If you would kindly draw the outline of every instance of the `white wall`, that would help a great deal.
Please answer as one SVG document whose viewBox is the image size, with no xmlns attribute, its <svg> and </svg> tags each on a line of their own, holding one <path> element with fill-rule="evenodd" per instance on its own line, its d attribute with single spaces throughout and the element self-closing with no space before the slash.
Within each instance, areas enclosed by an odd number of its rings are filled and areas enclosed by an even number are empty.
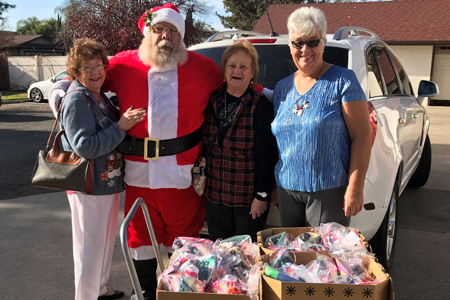
<svg viewBox="0 0 450 300">
<path fill-rule="evenodd" d="M 8 64 L 10 84 L 11 90 L 25 90 L 33 83 L 37 81 L 47 80 L 59 72 L 65 70 L 66 66 L 66 56 L 34 56 L 30 57 L 18 56 L 12 56 L 8 58 Z"/>
<path fill-rule="evenodd" d="M 431 80 L 431 74 L 433 51 L 433 46 L 397 45 L 390 45 L 390 47 L 394 52 L 398 58 L 405 69 L 408 76 L 410 80 L 416 96 L 417 96 L 418 87 L 421 80 Z M 423 105 L 427 105 L 427 101 L 424 101 Z"/>
</svg>

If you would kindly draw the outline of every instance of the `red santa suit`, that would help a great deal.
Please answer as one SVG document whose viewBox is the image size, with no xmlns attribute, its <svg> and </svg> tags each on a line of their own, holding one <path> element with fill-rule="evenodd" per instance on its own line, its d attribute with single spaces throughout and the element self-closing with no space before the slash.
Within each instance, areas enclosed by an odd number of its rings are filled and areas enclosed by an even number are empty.
<svg viewBox="0 0 450 300">
<path fill-rule="evenodd" d="M 137 124 L 127 132 L 128 135 L 139 138 L 151 137 L 163 140 L 181 137 L 193 132 L 201 126 L 204 120 L 204 113 L 210 94 L 223 84 L 222 76 L 217 66 L 212 60 L 194 52 L 188 51 L 188 58 L 186 63 L 180 66 L 174 65 L 166 65 L 161 68 L 153 68 L 145 64 L 139 59 L 137 50 L 122 52 L 109 59 L 110 66 L 104 88 L 117 94 L 121 113 L 125 112 L 132 104 L 135 109 L 143 107 L 147 109 L 147 119 Z M 125 216 L 137 198 L 142 197 L 147 204 L 158 242 L 169 248 L 177 236 L 197 236 L 203 225 L 204 217 L 203 199 L 195 193 L 191 185 L 191 168 L 202 152 L 202 147 L 200 142 L 197 146 L 179 154 L 159 157 L 158 161 L 146 161 L 142 156 L 125 155 L 125 179 L 126 185 Z M 140 260 L 154 258 L 153 250 L 143 215 L 139 209 L 128 228 L 128 241 L 134 259 Z"/>
</svg>

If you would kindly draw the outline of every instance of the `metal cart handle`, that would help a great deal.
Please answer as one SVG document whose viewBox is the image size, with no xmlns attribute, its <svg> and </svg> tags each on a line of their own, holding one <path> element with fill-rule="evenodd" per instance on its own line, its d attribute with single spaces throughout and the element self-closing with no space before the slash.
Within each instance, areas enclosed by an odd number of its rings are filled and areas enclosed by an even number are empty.
<svg viewBox="0 0 450 300">
<path fill-rule="evenodd" d="M 153 248 L 156 255 L 157 261 L 159 265 L 160 270 L 162 273 L 165 269 L 153 227 L 149 214 L 147 206 L 143 198 L 138 197 L 123 222 L 120 229 L 120 237 L 122 248 L 124 255 L 127 267 L 129 271 L 131 278 L 133 287 L 137 296 L 138 300 L 144 300 L 144 298 L 138 278 L 136 270 L 133 262 L 128 244 L 127 235 L 127 230 L 130 223 L 135 214 L 140 206 L 141 206 L 147 226 L 150 236 Z"/>
</svg>

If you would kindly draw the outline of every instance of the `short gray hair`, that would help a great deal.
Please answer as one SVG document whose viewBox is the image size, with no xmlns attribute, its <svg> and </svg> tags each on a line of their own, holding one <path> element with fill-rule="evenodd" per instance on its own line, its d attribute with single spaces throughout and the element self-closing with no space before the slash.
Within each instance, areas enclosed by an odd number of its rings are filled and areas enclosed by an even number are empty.
<svg viewBox="0 0 450 300">
<path fill-rule="evenodd" d="M 325 16 L 322 10 L 312 7 L 301 7 L 293 12 L 288 19 L 287 26 L 289 33 L 289 39 L 293 33 L 300 33 L 303 35 L 312 35 L 315 31 L 319 31 L 322 39 L 326 40 L 327 26 L 327 21 Z"/>
</svg>

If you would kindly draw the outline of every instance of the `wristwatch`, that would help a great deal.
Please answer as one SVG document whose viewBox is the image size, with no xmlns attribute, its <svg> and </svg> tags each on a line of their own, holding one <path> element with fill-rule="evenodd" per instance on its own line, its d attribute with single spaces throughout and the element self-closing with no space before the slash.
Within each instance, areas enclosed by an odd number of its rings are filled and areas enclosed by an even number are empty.
<svg viewBox="0 0 450 300">
<path fill-rule="evenodd" d="M 260 200 L 261 201 L 267 201 L 268 199 L 268 194 L 265 192 L 257 192 L 256 195 L 256 199 Z"/>
</svg>

